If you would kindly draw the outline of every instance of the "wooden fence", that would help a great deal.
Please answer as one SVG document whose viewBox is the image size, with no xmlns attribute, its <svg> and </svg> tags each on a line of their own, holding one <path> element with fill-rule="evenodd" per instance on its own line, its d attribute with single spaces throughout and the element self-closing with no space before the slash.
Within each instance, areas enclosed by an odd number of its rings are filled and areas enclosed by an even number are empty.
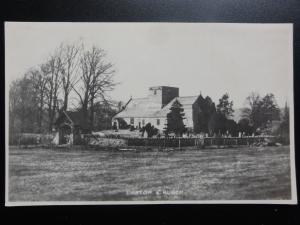
<svg viewBox="0 0 300 225">
<path fill-rule="evenodd" d="M 128 146 L 148 146 L 167 147 L 178 147 L 195 146 L 200 145 L 200 139 L 192 138 L 126 138 Z"/>
<path fill-rule="evenodd" d="M 144 146 L 171 147 L 175 147 L 198 146 L 210 146 L 214 145 L 221 146 L 248 145 L 267 143 L 271 144 L 274 143 L 279 143 L 286 144 L 284 140 L 280 137 L 274 136 L 257 136 L 253 137 L 216 137 L 194 138 L 126 138 L 128 146 Z"/>
<path fill-rule="evenodd" d="M 101 137 L 96 135 L 90 134 L 83 135 L 82 144 L 92 145 L 96 145 L 103 146 L 101 145 L 124 146 L 141 146 L 146 147 L 150 146 L 163 148 L 170 147 L 182 147 L 195 146 L 199 147 L 210 146 L 230 146 L 249 145 L 272 144 L 278 143 L 285 144 L 289 144 L 289 136 L 261 136 L 233 137 L 211 137 L 199 138 L 195 137 L 187 138 L 172 137 L 166 138 L 153 138 L 121 137 L 111 136 L 113 137 Z M 53 139 L 53 135 L 51 134 L 44 135 L 40 134 L 16 134 L 12 140 L 11 139 L 9 144 L 14 145 L 41 145 L 39 144 L 51 145 L 51 140 Z"/>
</svg>

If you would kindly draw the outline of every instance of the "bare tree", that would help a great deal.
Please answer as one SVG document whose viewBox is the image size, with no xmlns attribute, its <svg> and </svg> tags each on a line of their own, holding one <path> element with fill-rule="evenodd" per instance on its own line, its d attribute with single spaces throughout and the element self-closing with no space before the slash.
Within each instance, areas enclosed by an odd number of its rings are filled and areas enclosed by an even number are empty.
<svg viewBox="0 0 300 225">
<path fill-rule="evenodd" d="M 73 103 L 70 96 L 71 91 L 75 91 L 79 97 L 80 104 L 78 108 L 82 110 L 87 123 L 93 124 L 94 120 L 95 103 L 100 102 L 108 102 L 106 93 L 114 88 L 115 84 L 113 80 L 114 71 L 111 63 L 105 61 L 106 54 L 102 49 L 95 47 L 84 51 L 82 43 L 73 43 L 71 44 L 61 44 L 54 52 L 45 63 L 31 69 L 25 74 L 23 78 L 13 82 L 9 92 L 10 103 L 9 107 L 10 113 L 10 130 L 17 128 L 18 132 L 40 132 L 44 131 L 44 125 L 48 125 L 47 129 L 51 132 L 54 124 L 55 118 L 60 109 L 67 110 L 69 103 Z"/>
<path fill-rule="evenodd" d="M 48 113 L 49 121 L 49 131 L 53 131 L 52 130 L 55 114 L 58 110 L 59 109 L 58 104 L 58 98 L 59 90 L 61 86 L 61 77 L 60 75 L 62 70 L 61 51 L 59 50 L 53 55 L 52 55 L 47 63 L 43 69 L 48 70 L 49 74 L 46 85 L 47 89 L 47 93 L 46 91 L 47 97 Z"/>
<path fill-rule="evenodd" d="M 105 61 L 106 54 L 104 50 L 94 46 L 89 50 L 83 52 L 80 62 L 81 70 L 81 85 L 77 88 L 73 87 L 79 98 L 81 106 L 82 113 L 84 114 L 84 118 L 88 118 L 88 114 L 90 111 L 90 123 L 93 127 L 94 117 L 94 104 L 97 99 L 104 101 L 108 101 L 107 100 L 106 92 L 113 90 L 116 84 L 113 79 L 114 74 L 113 65 L 110 63 Z"/>
<path fill-rule="evenodd" d="M 82 48 L 82 45 L 77 43 L 72 43 L 74 44 L 62 44 L 60 47 L 60 51 L 62 52 L 61 57 L 62 66 L 61 71 L 62 88 L 63 94 L 63 109 L 67 111 L 68 105 L 69 95 L 71 91 L 73 86 L 78 82 L 78 73 L 80 58 L 80 52 Z"/>
</svg>

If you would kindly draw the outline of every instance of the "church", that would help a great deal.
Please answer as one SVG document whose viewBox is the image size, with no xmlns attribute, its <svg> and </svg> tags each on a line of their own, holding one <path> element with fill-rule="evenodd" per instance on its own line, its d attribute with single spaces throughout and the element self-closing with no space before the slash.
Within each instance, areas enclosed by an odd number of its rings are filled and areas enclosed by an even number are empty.
<svg viewBox="0 0 300 225">
<path fill-rule="evenodd" d="M 194 96 L 179 96 L 179 88 L 176 87 L 162 86 L 149 87 L 148 96 L 143 98 L 131 98 L 119 113 L 117 113 L 112 119 L 112 124 L 118 128 L 121 128 L 121 121 L 136 128 L 140 128 L 144 126 L 149 123 L 161 131 L 165 128 L 167 121 L 167 115 L 170 111 L 172 104 L 177 100 L 181 104 L 184 111 L 185 116 L 183 121 L 186 127 L 190 131 L 194 131 L 198 124 L 199 114 L 201 110 L 200 103 L 202 95 Z"/>
</svg>

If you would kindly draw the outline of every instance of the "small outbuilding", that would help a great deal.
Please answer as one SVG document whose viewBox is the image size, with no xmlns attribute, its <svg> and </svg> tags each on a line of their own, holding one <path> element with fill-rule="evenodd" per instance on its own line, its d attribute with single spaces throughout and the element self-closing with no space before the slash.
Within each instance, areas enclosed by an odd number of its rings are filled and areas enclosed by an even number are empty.
<svg viewBox="0 0 300 225">
<path fill-rule="evenodd" d="M 83 116 L 83 114 L 79 111 L 66 111 L 62 110 L 57 117 L 55 121 L 54 125 L 56 132 L 56 134 L 54 140 L 54 144 L 61 145 L 67 144 L 71 145 L 75 144 L 81 144 L 83 140 L 82 138 L 82 134 L 90 132 L 89 131 L 89 127 L 86 122 L 86 121 Z"/>
</svg>

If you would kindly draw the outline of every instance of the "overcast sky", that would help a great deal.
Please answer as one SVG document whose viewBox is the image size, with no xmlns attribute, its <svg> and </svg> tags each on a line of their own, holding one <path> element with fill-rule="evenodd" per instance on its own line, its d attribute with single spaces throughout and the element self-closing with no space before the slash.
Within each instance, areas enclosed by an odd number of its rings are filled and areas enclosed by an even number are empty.
<svg viewBox="0 0 300 225">
<path fill-rule="evenodd" d="M 262 95 L 269 93 L 274 93 L 278 103 L 281 108 L 290 97 L 292 88 L 292 25 L 230 24 L 159 23 L 5 23 L 5 51 L 6 79 L 8 84 L 13 80 L 21 77 L 29 68 L 44 62 L 47 58 L 61 42 L 73 42 L 82 39 L 88 46 L 93 44 L 106 50 L 108 55 L 107 59 L 115 64 L 116 72 L 115 81 L 121 82 L 111 94 L 112 99 L 126 101 L 131 97 L 143 97 L 147 95 L 148 87 L 161 85 L 168 86 L 175 86 L 180 88 L 180 96 L 197 95 L 201 92 L 204 96 L 208 95 L 216 102 L 227 91 L 234 102 L 234 108 L 243 107 L 247 96 L 252 91 L 256 91 Z"/>
</svg>

